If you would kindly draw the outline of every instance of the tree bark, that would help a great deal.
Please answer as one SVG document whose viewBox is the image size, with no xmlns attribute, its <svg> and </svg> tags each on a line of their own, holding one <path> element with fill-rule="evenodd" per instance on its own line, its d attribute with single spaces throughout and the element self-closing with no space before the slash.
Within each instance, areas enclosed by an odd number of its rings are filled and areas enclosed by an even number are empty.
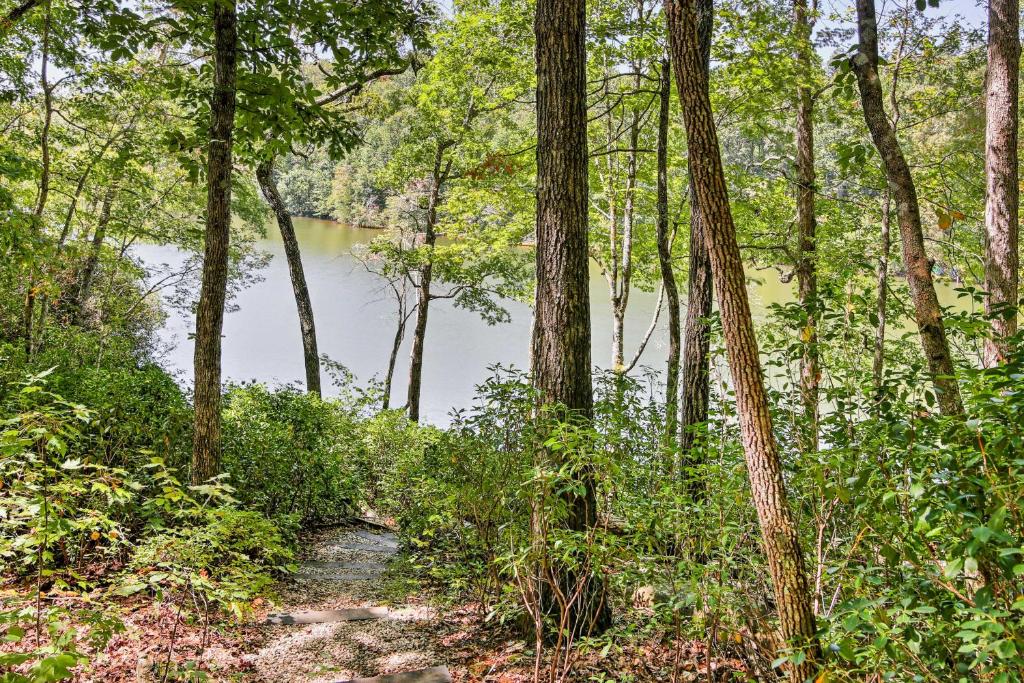
<svg viewBox="0 0 1024 683">
<path fill-rule="evenodd" d="M 787 665 L 790 681 L 804 681 L 816 674 L 820 653 L 804 560 L 798 539 L 796 525 L 787 499 L 777 443 L 774 436 L 745 281 L 744 271 L 731 213 L 709 93 L 709 79 L 699 45 L 696 0 L 664 0 L 673 60 L 691 159 L 690 171 L 700 208 L 720 311 L 728 359 L 733 381 L 747 467 L 773 585 L 782 634 L 789 646 L 803 649 L 806 658 L 799 664 Z"/>
<path fill-rule="evenodd" d="M 986 230 L 985 269 L 986 308 L 992 318 L 992 340 L 986 340 L 984 358 L 986 366 L 990 367 L 1006 359 L 1008 350 L 1007 341 L 1017 330 L 1019 250 L 1018 109 L 1019 71 L 1021 46 L 1019 34 L 1019 0 L 989 0 L 988 66 L 986 84 L 986 150 L 985 155 L 986 189 L 985 226 Z"/>
<path fill-rule="evenodd" d="M 819 303 L 815 257 L 816 245 L 814 127 L 811 87 L 813 47 L 811 43 L 812 20 L 808 15 L 808 0 L 794 0 L 794 30 L 797 42 L 798 85 L 796 95 L 797 114 L 796 131 L 796 196 L 798 243 L 796 273 L 798 284 L 798 301 L 806 314 L 805 325 L 800 335 L 803 348 L 800 372 L 800 391 L 803 414 L 803 421 L 800 428 L 801 450 L 806 453 L 816 451 L 818 446 L 819 401 L 819 380 L 820 376 L 817 325 Z"/>
<path fill-rule="evenodd" d="M 292 219 L 277 188 L 273 173 L 274 159 L 262 161 L 257 168 L 256 175 L 263 194 L 274 212 L 282 238 L 292 287 L 298 313 L 303 352 L 307 391 L 320 397 L 321 389 L 320 364 L 312 305 L 301 259 L 301 254 Z"/>
<path fill-rule="evenodd" d="M 612 304 L 613 322 L 613 335 L 612 368 L 618 374 L 623 374 L 625 368 L 624 341 L 625 318 L 631 289 L 633 238 L 635 219 L 635 203 L 638 163 L 637 152 L 640 130 L 640 114 L 636 112 L 631 114 L 629 131 L 626 170 L 626 183 L 624 197 L 621 269 L 615 287 Z M 634 90 L 640 90 L 639 65 L 634 64 L 637 74 L 634 81 Z"/>
<path fill-rule="evenodd" d="M 964 412 L 955 374 L 955 369 L 946 336 L 941 309 L 937 297 L 931 272 L 931 262 L 926 254 L 916 188 L 894 128 L 885 114 L 882 87 L 878 72 L 878 38 L 874 0 L 857 0 L 859 46 L 857 53 L 852 58 L 852 68 L 856 75 L 866 124 L 880 156 L 895 205 L 901 237 L 903 258 L 922 347 L 935 388 L 940 409 L 944 415 L 959 415 Z"/>
<path fill-rule="evenodd" d="M 431 294 L 432 270 L 432 253 L 420 270 L 420 278 L 417 290 L 417 305 L 411 353 L 407 399 L 408 415 L 411 421 L 418 422 L 420 414 L 420 404 L 425 338 Z M 452 143 L 440 141 L 436 149 L 425 221 L 424 245 L 432 252 L 436 242 L 436 232 L 437 210 L 442 186 L 446 180 L 450 167 L 450 162 L 443 167 L 445 152 Z"/>
<path fill-rule="evenodd" d="M 73 311 L 73 322 L 78 325 L 83 325 L 85 308 L 91 295 L 91 289 L 98 265 L 109 222 L 111 217 L 112 204 L 115 196 L 115 187 L 110 185 L 104 195 L 99 215 L 98 215 L 96 228 L 91 241 L 90 249 L 79 280 L 79 289 L 72 307 Z"/>
<path fill-rule="evenodd" d="M 541 404 L 559 407 L 572 419 L 589 420 L 593 417 L 588 261 L 588 183 L 585 4 L 584 0 L 538 0 L 535 17 L 537 88 L 536 282 L 536 302 L 533 338 L 533 382 Z M 569 632 L 583 634 L 604 630 L 611 621 L 600 570 L 591 566 L 589 577 L 576 576 L 562 568 L 559 582 L 568 585 L 587 580 L 580 599 L 569 608 Z M 568 512 L 566 523 L 571 530 L 586 531 L 596 524 L 596 495 L 592 473 L 583 472 L 579 494 L 567 488 L 563 495 Z M 557 452 L 542 452 L 543 457 L 558 458 Z"/>
<path fill-rule="evenodd" d="M 194 432 L 191 477 L 194 483 L 202 483 L 219 473 L 221 445 L 221 343 L 226 296 L 231 213 L 232 169 L 232 142 L 236 96 L 237 18 L 235 0 L 214 0 L 212 16 L 214 31 L 214 80 L 211 104 L 211 121 L 207 165 L 207 205 L 205 246 L 201 288 L 197 311 L 194 358 Z"/>
<path fill-rule="evenodd" d="M 49 139 L 53 110 L 53 89 L 48 80 L 48 69 L 50 49 L 50 36 L 52 17 L 51 2 L 47 0 L 43 29 L 41 62 L 40 83 L 43 94 L 44 109 L 43 124 L 40 136 L 41 160 L 40 184 L 35 208 L 33 214 L 35 231 L 42 231 L 44 212 L 48 201 L 51 165 Z M 29 279 L 25 304 L 23 322 L 23 331 L 26 356 L 31 357 L 36 349 L 34 324 L 37 281 L 34 273 Z"/>
<path fill-rule="evenodd" d="M 891 199 L 887 191 L 883 212 L 880 236 L 880 254 L 877 272 L 877 292 L 876 313 L 878 320 L 876 328 L 876 335 L 873 362 L 873 379 L 875 391 L 880 391 L 883 381 L 885 356 L 884 351 L 886 334 L 889 258 L 891 243 Z"/>
<path fill-rule="evenodd" d="M 708 320 L 712 313 L 713 289 L 711 267 L 706 245 L 700 201 L 694 185 L 693 167 L 696 162 L 691 150 L 688 150 L 690 172 L 688 187 L 691 214 L 689 244 L 687 309 L 682 349 L 680 451 L 686 463 L 695 465 L 704 461 L 699 452 L 698 434 L 708 417 L 710 391 L 710 327 Z M 696 0 L 697 37 L 702 67 L 706 77 L 710 66 L 710 54 L 713 25 L 713 0 Z M 694 490 L 702 488 L 695 482 Z"/>
<path fill-rule="evenodd" d="M 660 100 L 657 145 L 657 213 L 656 233 L 660 272 L 668 308 L 668 323 L 669 345 L 667 363 L 665 422 L 665 436 L 667 444 L 675 444 L 678 437 L 678 405 L 681 341 L 679 293 L 672 262 L 671 241 L 669 229 L 668 184 L 667 174 L 668 156 L 668 140 L 671 87 L 671 65 L 667 55 L 661 62 L 660 83 Z"/>
</svg>

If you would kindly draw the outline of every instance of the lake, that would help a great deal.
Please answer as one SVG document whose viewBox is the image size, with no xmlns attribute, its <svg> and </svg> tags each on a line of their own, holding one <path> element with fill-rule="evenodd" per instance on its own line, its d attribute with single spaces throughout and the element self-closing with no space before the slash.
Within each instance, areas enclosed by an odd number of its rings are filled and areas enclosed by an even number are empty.
<svg viewBox="0 0 1024 683">
<path fill-rule="evenodd" d="M 350 369 L 363 384 L 375 377 L 383 379 L 396 326 L 396 305 L 383 280 L 369 272 L 350 254 L 353 246 L 368 242 L 381 232 L 315 219 L 294 219 L 316 320 L 319 351 Z M 489 376 L 488 367 L 496 363 L 527 368 L 531 310 L 527 305 L 513 301 L 507 302 L 511 323 L 489 326 L 477 314 L 454 307 L 449 300 L 432 301 L 426 338 L 421 405 L 422 420 L 438 424 L 447 424 L 450 409 L 470 406 L 475 386 Z M 259 246 L 273 257 L 261 273 L 263 279 L 240 292 L 232 302 L 238 309 L 226 314 L 223 345 L 224 381 L 255 380 L 274 384 L 301 383 L 304 375 L 298 320 L 280 235 L 273 220 Z M 193 317 L 173 310 L 159 337 L 169 347 L 160 361 L 184 383 L 191 384 L 193 350 L 189 335 L 195 327 Z M 607 284 L 594 265 L 591 269 L 591 290 L 594 363 L 602 368 L 611 366 L 611 316 Z M 631 359 L 651 321 L 657 297 L 655 292 L 632 291 L 626 321 L 626 357 Z M 757 277 L 749 288 L 754 316 L 763 316 L 769 304 L 793 300 L 793 285 L 780 283 L 774 270 L 747 274 Z M 658 327 L 639 363 L 662 370 L 667 352 L 666 315 L 663 311 Z M 182 258 L 173 248 L 139 244 L 134 250 L 147 264 L 180 263 Z M 392 405 L 404 404 L 412 321 L 396 370 Z M 336 391 L 324 376 L 325 395 Z"/>
</svg>

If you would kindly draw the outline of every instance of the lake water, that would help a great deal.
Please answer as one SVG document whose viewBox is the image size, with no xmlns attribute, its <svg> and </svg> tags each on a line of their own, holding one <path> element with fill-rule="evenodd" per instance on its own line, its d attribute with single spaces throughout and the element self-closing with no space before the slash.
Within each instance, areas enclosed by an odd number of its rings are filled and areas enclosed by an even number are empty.
<svg viewBox="0 0 1024 683">
<path fill-rule="evenodd" d="M 382 279 L 370 273 L 350 254 L 353 246 L 371 241 L 380 231 L 355 228 L 324 220 L 300 218 L 294 219 L 316 320 L 319 350 L 351 370 L 361 383 L 384 376 L 396 325 L 396 304 Z M 489 376 L 488 367 L 496 363 L 527 367 L 531 312 L 527 304 L 507 302 L 511 323 L 489 326 L 477 314 L 454 307 L 450 301 L 438 300 L 431 303 L 423 372 L 421 411 L 423 420 L 443 425 L 451 409 L 470 405 L 476 385 Z M 255 380 L 278 384 L 303 382 L 304 374 L 298 320 L 283 249 L 276 223 L 272 221 L 259 247 L 273 256 L 261 273 L 263 280 L 240 292 L 233 301 L 238 310 L 226 314 L 223 345 L 224 381 Z M 170 347 L 161 361 L 185 383 L 191 384 L 193 350 L 189 335 L 195 327 L 193 317 L 174 311 L 159 335 Z M 591 268 L 591 289 L 594 363 L 603 368 L 611 365 L 611 317 L 607 283 L 595 267 Z M 632 291 L 626 321 L 626 361 L 631 358 L 650 324 L 657 298 L 655 292 Z M 751 303 L 755 316 L 763 316 L 768 305 L 793 299 L 793 286 L 780 283 L 774 270 L 753 274 L 758 281 L 750 283 Z M 666 315 L 663 311 L 657 330 L 639 363 L 662 370 L 667 352 Z M 404 404 L 412 322 L 396 368 L 392 405 Z M 140 244 L 134 251 L 148 264 L 181 263 L 181 256 L 172 248 Z M 325 375 L 325 394 L 333 391 Z"/>
</svg>

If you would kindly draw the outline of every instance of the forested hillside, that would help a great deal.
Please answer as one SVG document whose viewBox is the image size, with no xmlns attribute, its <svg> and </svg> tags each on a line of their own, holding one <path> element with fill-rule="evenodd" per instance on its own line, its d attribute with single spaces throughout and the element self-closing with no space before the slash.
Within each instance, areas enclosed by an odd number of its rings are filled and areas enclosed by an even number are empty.
<svg viewBox="0 0 1024 683">
<path fill-rule="evenodd" d="M 735 0 L 166 0 L 0 0 L 0 683 L 68 681 L 549 681 L 910 681 L 1007 683 L 1024 680 L 1024 357 L 1019 329 L 1019 2 Z M 375 237 L 349 254 L 380 288 L 364 309 L 394 321 L 393 336 L 363 342 L 387 359 L 373 376 L 357 376 L 324 352 L 325 299 L 364 296 L 341 286 L 315 293 L 295 216 L 333 219 L 332 232 L 372 227 Z M 528 367 L 501 366 L 439 425 L 422 418 L 442 305 L 500 327 L 529 305 Z M 275 384 L 229 381 L 225 364 L 257 347 L 224 328 L 241 292 L 265 276 L 267 231 L 279 240 L 298 327 L 289 350 L 305 372 Z M 189 321 L 192 373 L 169 370 L 165 323 L 175 315 Z M 761 308 L 753 274 L 792 286 L 790 300 Z M 636 325 L 639 296 L 657 297 L 651 321 Z M 594 343 L 596 325 L 611 325 L 609 346 Z M 442 351 L 460 360 L 472 338 Z M 158 247 L 171 264 L 144 257 Z"/>
</svg>

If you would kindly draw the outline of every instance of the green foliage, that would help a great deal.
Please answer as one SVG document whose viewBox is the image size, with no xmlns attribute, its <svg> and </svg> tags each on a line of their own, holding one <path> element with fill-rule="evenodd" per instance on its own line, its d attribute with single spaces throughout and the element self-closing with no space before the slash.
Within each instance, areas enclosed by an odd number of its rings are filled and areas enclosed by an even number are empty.
<svg viewBox="0 0 1024 683">
<path fill-rule="evenodd" d="M 259 384 L 232 388 L 227 394 L 224 412 L 224 448 L 223 465 L 240 501 L 248 508 L 283 522 L 291 517 L 306 526 L 344 519 L 359 510 L 361 473 L 358 468 L 361 452 L 361 428 L 354 410 L 338 401 L 325 400 L 292 388 L 271 391 Z"/>
</svg>

